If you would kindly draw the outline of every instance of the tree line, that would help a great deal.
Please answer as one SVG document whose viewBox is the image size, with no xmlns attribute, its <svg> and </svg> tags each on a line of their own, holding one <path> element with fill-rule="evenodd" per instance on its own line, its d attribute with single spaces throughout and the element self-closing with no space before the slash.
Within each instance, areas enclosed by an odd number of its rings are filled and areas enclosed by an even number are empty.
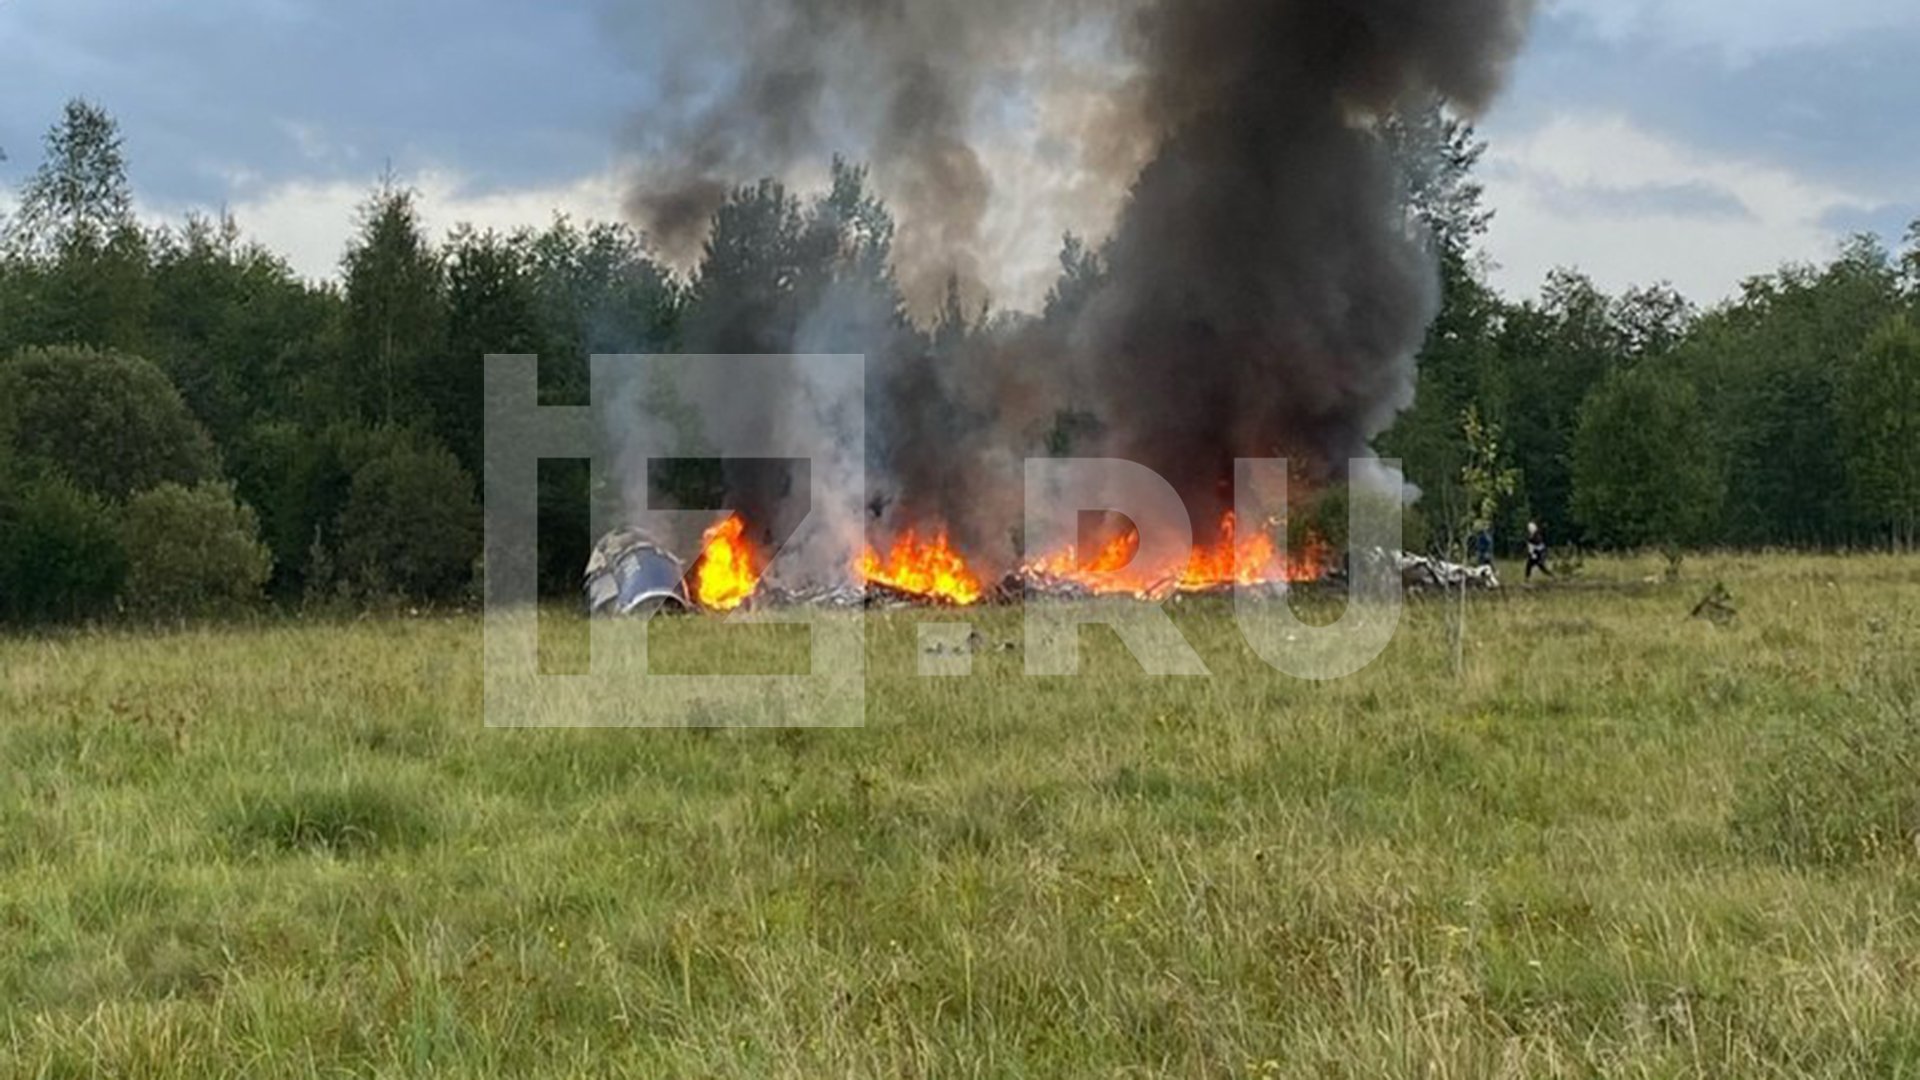
<svg viewBox="0 0 1920 1080">
<path fill-rule="evenodd" d="M 667 269 L 631 227 L 558 218 L 543 229 L 425 231 L 415 193 L 385 180 L 368 195 L 334 281 L 308 282 L 222 217 L 155 229 L 137 221 L 118 127 L 101 107 L 75 100 L 47 133 L 43 157 L 0 230 L 0 620 L 27 623 L 128 614 L 166 618 L 277 604 L 464 603 L 479 586 L 482 357 L 503 351 L 538 354 L 544 403 L 587 404 L 587 358 L 598 352 L 780 351 L 823 289 L 856 285 L 890 313 L 887 330 L 930 363 L 961 362 L 967 342 L 1018 317 L 967 309 L 956 289 L 926 326 L 909 319 L 889 265 L 894 223 L 860 168 L 836 161 L 827 190 L 805 198 L 770 180 L 739 189 L 719 212 L 699 265 L 683 277 Z M 1418 486 L 1437 547 L 1483 528 L 1516 540 L 1525 520 L 1543 521 L 1560 541 L 1591 546 L 1696 545 L 1860 547 L 1912 543 L 1920 514 L 1920 224 L 1899 257 L 1861 236 L 1821 266 L 1791 265 L 1747 281 L 1736 298 L 1704 312 L 1664 285 L 1609 295 L 1572 270 L 1554 272 L 1536 300 L 1508 301 L 1487 284 L 1479 241 L 1489 220 L 1472 173 L 1484 145 L 1438 108 L 1392 125 L 1385 134 L 1408 167 L 1408 213 L 1424 222 L 1443 268 L 1444 305 L 1419 359 L 1419 401 L 1380 442 Z M 591 505 L 612 497 L 582 461 L 544 463 L 539 554 L 543 590 L 572 596 L 592 542 Z M 1042 319 L 1063 317 L 1100 279 L 1100 250 L 1068 236 Z M 1512 494 L 1495 508 L 1472 495 L 1475 469 L 1512 474 Z M 1048 446 L 1062 454 L 1099 418 L 1063 413 Z"/>
</svg>

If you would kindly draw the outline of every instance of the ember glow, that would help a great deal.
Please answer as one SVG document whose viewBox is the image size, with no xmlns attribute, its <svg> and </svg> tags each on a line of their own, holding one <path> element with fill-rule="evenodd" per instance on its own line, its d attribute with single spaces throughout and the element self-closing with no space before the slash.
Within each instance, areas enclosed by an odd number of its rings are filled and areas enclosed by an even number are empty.
<svg viewBox="0 0 1920 1080">
<path fill-rule="evenodd" d="M 1097 594 L 1123 594 L 1157 598 L 1175 592 L 1197 592 L 1237 585 L 1313 581 L 1324 575 L 1328 561 L 1324 543 L 1310 542 L 1306 551 L 1283 557 L 1268 527 L 1241 534 L 1234 512 L 1224 514 L 1211 543 L 1195 547 L 1185 565 L 1143 566 L 1133 564 L 1141 542 L 1136 528 L 1129 523 L 1084 560 L 1074 545 L 1025 567 L 1022 574 L 1032 580 L 1071 582 Z"/>
<path fill-rule="evenodd" d="M 703 608 L 715 611 L 733 611 L 754 594 L 758 587 L 762 567 L 760 557 L 746 536 L 746 522 L 735 513 L 707 530 L 703 537 L 703 551 L 694 570 L 694 597 Z"/>
<path fill-rule="evenodd" d="M 868 548 L 856 565 L 856 574 L 862 582 L 881 585 L 904 593 L 934 601 L 964 606 L 979 603 L 984 593 L 980 580 L 957 550 L 953 548 L 944 529 L 932 533 L 924 540 L 918 531 L 910 529 L 898 537 L 884 559 L 873 548 Z"/>
</svg>

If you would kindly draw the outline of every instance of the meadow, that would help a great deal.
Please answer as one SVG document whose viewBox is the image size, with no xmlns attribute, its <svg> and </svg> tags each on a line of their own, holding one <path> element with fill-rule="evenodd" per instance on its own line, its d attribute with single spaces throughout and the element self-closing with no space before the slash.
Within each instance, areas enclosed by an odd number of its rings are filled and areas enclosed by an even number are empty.
<svg viewBox="0 0 1920 1080">
<path fill-rule="evenodd" d="M 952 614 L 893 612 L 873 617 L 867 726 L 852 730 L 507 731 L 483 726 L 477 617 L 275 621 L 164 632 L 106 630 L 0 640 L 0 1074 L 11 1076 L 1254 1077 L 1920 1077 L 1920 557 L 1697 556 L 1669 583 L 1655 560 L 1593 561 L 1574 579 L 1471 599 L 1463 664 L 1456 670 L 1448 602 L 1413 602 L 1389 652 L 1359 676 L 1319 685 L 1270 672 L 1245 650 L 1220 604 L 1183 604 L 1177 618 L 1215 677 L 1147 679 L 1106 631 L 1092 631 L 1082 677 L 1034 680 L 1021 674 L 1018 609 L 966 613 L 984 643 L 969 678 L 919 678 L 919 626 Z M 763 662 L 768 643 L 741 628 L 681 619 L 655 629 L 658 655 L 716 671 Z M 1688 615 L 1716 581 L 1739 613 L 1724 626 Z"/>
</svg>

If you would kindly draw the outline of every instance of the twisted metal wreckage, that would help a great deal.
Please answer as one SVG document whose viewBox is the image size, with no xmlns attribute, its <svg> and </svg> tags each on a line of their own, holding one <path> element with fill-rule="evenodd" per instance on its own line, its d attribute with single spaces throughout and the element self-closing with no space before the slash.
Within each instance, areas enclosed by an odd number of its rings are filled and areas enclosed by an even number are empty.
<svg viewBox="0 0 1920 1080">
<path fill-rule="evenodd" d="M 687 582 L 697 567 L 672 553 L 647 531 L 629 526 L 608 534 L 596 545 L 583 575 L 586 609 L 594 616 L 648 616 L 658 613 L 687 613 L 723 610 L 701 603 Z M 835 607 L 870 607 L 949 606 L 945 602 L 872 581 L 803 590 L 786 589 L 762 581 L 751 599 L 756 606 L 806 604 Z M 1414 593 L 1443 590 L 1497 591 L 1502 586 L 1492 566 L 1467 566 L 1432 557 L 1400 552 L 1371 552 L 1368 557 L 1391 559 L 1405 589 Z M 1015 572 L 980 597 L 986 602 L 1009 603 L 1032 597 L 1071 599 L 1096 595 L 1075 583 L 1037 572 Z M 1268 595 L 1286 595 L 1288 582 L 1264 582 L 1258 587 Z M 1177 593 L 1170 581 L 1168 589 L 1141 593 L 1142 600 L 1159 601 Z M 1320 581 L 1338 586 L 1347 575 L 1333 568 Z"/>
</svg>

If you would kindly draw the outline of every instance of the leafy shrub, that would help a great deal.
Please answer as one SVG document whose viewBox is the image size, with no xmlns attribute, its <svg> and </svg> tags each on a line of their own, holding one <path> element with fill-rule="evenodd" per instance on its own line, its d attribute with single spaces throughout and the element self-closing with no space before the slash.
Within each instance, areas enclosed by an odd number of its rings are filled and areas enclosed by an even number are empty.
<svg viewBox="0 0 1920 1080">
<path fill-rule="evenodd" d="M 117 501 L 167 481 L 190 484 L 214 477 L 219 469 L 213 444 L 164 373 L 149 361 L 128 355 L 81 348 L 25 349 L 0 364 L 0 432 L 8 433 L 8 446 L 30 475 L 65 475 L 82 491 Z"/>
<path fill-rule="evenodd" d="M 271 569 L 271 555 L 258 538 L 258 524 L 252 509 L 235 500 L 231 487 L 223 483 L 206 483 L 190 488 L 168 483 L 132 498 L 122 520 L 122 542 L 129 563 L 124 602 L 129 609 L 147 615 L 174 616 L 228 612 L 258 601 Z"/>
<path fill-rule="evenodd" d="M 432 817 L 417 800 L 387 788 L 362 782 L 349 785 L 299 789 L 290 792 L 250 797 L 227 817 L 226 832 L 240 847 L 285 851 L 316 850 L 341 855 L 363 854 L 424 844 L 435 832 Z"/>
<path fill-rule="evenodd" d="M 1735 841 L 1746 851 L 1793 865 L 1846 866 L 1885 857 L 1920 856 L 1920 675 L 1908 670 L 1871 674 L 1854 695 L 1862 707 L 1846 715 L 1810 718 L 1780 739 L 1739 788 L 1732 824 Z"/>
<path fill-rule="evenodd" d="M 438 445 L 411 443 L 395 446 L 365 462 L 354 471 L 350 491 L 338 524 L 338 566 L 352 591 L 365 596 L 395 596 L 421 600 L 447 600 L 463 596 L 471 580 L 474 559 L 480 548 L 480 515 L 471 480 L 451 453 Z"/>
<path fill-rule="evenodd" d="M 0 493 L 0 617 L 24 622 L 80 619 L 111 611 L 126 574 L 126 562 L 113 509 L 101 498 L 84 492 L 63 477 L 55 476 L 26 482 L 10 494 Z"/>
</svg>

